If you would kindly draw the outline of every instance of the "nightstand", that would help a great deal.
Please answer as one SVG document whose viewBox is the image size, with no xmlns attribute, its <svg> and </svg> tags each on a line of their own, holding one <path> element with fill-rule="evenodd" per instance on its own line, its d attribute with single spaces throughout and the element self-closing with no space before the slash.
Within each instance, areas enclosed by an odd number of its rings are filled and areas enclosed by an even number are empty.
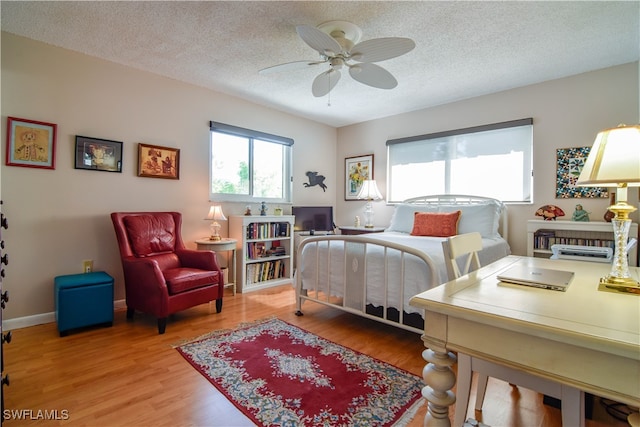
<svg viewBox="0 0 640 427">
<path fill-rule="evenodd" d="M 383 227 L 378 227 L 366 228 L 363 226 L 356 227 L 354 226 L 339 226 L 342 235 L 355 235 L 373 233 L 377 233 L 382 232 L 386 229 Z"/>
<path fill-rule="evenodd" d="M 223 238 L 217 241 L 206 238 L 196 240 L 197 248 L 199 250 L 207 250 L 217 252 L 215 253 L 229 251 L 231 252 L 231 262 L 227 260 L 226 265 L 229 270 L 229 283 L 224 284 L 225 287 L 232 287 L 234 296 L 236 293 L 236 251 L 237 239 Z"/>
</svg>

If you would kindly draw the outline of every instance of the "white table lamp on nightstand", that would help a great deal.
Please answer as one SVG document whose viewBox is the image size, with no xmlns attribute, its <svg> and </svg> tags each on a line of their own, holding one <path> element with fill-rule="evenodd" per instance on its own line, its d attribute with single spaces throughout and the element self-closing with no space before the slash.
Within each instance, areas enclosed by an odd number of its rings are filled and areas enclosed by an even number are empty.
<svg viewBox="0 0 640 427">
<path fill-rule="evenodd" d="M 374 200 L 380 200 L 383 198 L 380 192 L 377 187 L 375 180 L 365 180 L 363 183 L 357 196 L 357 199 L 367 200 L 367 204 L 365 206 L 365 221 L 364 228 L 374 228 L 373 219 L 373 215 L 374 217 L 372 202 Z"/>
<path fill-rule="evenodd" d="M 210 226 L 211 232 L 210 240 L 217 241 L 221 240 L 219 232 L 221 226 L 217 221 L 226 221 L 227 219 L 224 214 L 220 205 L 211 206 L 208 214 L 206 220 L 212 221 Z"/>
<path fill-rule="evenodd" d="M 629 214 L 635 211 L 635 207 L 627 203 L 627 187 L 640 187 L 640 125 L 631 126 L 621 125 L 616 128 L 602 130 L 597 136 L 576 184 L 580 186 L 616 187 L 616 203 L 608 208 L 615 215 L 611 222 L 613 226 L 615 243 L 614 258 L 610 274 L 600 280 L 601 290 L 613 290 L 640 295 L 640 284 L 631 277 L 628 265 L 628 254 L 627 244 L 631 222 Z"/>
</svg>

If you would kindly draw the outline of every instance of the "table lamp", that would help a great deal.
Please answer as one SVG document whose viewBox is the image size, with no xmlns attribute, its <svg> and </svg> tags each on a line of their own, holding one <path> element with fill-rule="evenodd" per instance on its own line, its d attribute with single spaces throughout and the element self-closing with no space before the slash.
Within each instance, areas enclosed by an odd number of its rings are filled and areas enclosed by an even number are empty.
<svg viewBox="0 0 640 427">
<path fill-rule="evenodd" d="M 217 221 L 226 221 L 227 219 L 224 214 L 220 205 L 212 205 L 210 209 L 206 219 L 212 221 L 210 226 L 211 230 L 210 241 L 217 241 L 221 240 L 219 232 L 221 226 Z"/>
<path fill-rule="evenodd" d="M 373 219 L 374 215 L 372 201 L 375 200 L 380 200 L 383 198 L 377 187 L 375 180 L 365 180 L 362 185 L 356 197 L 362 200 L 367 200 L 364 213 L 365 221 L 364 228 L 374 228 Z"/>
<path fill-rule="evenodd" d="M 628 187 L 640 187 L 640 125 L 629 126 L 621 125 L 617 127 L 604 130 L 598 133 L 576 184 L 580 186 L 616 187 L 616 203 L 608 208 L 614 215 L 612 222 L 614 233 L 615 248 L 612 266 L 609 275 L 600 279 L 600 290 L 612 290 L 640 295 L 640 284 L 630 276 L 628 262 L 628 239 L 631 222 L 628 215 L 637 209 L 633 206 L 627 203 L 627 193 Z"/>
</svg>

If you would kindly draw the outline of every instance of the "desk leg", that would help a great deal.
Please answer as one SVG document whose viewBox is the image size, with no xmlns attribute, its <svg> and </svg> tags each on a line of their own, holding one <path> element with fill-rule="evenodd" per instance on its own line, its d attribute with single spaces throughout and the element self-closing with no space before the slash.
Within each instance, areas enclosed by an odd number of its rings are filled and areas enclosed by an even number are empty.
<svg viewBox="0 0 640 427">
<path fill-rule="evenodd" d="M 455 403 L 456 398 L 452 390 L 456 380 L 455 374 L 451 368 L 456 363 L 456 358 L 454 354 L 448 352 L 444 349 L 436 351 L 429 349 L 423 350 L 422 357 L 427 363 L 423 370 L 423 379 L 427 385 L 422 390 L 422 395 L 428 402 L 428 411 L 425 417 L 424 426 L 449 427 L 451 426 L 449 418 L 449 406 Z"/>
</svg>

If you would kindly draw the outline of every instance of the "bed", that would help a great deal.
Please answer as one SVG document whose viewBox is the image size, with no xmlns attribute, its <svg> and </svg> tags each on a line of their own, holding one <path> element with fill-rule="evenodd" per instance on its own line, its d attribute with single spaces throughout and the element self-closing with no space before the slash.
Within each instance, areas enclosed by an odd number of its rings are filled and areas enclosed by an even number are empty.
<svg viewBox="0 0 640 427">
<path fill-rule="evenodd" d="M 297 247 L 295 281 L 297 314 L 301 316 L 304 301 L 311 301 L 420 333 L 424 330 L 422 311 L 410 306 L 409 301 L 412 296 L 448 281 L 448 277 L 442 245 L 454 221 L 455 233 L 460 234 L 476 231 L 482 235 L 483 248 L 479 255 L 481 264 L 486 265 L 511 253 L 507 240 L 508 226 L 506 207 L 502 202 L 492 198 L 461 195 L 435 195 L 409 199 L 396 206 L 388 228 L 384 232 L 359 235 L 335 235 L 307 237 Z"/>
</svg>

